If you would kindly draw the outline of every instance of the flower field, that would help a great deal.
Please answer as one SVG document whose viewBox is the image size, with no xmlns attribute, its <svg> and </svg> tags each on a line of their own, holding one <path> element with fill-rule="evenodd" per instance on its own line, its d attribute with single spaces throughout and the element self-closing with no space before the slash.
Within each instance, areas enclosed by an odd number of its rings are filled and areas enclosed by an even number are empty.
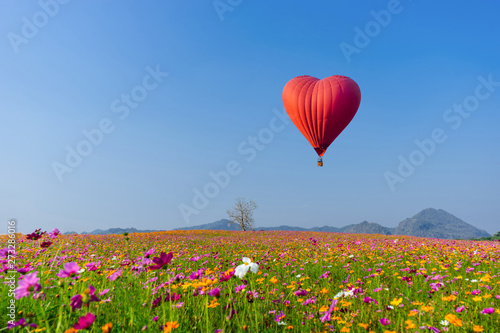
<svg viewBox="0 0 500 333">
<path fill-rule="evenodd" d="M 14 250 L 6 246 L 0 251 L 2 287 L 0 305 L 6 315 L 10 304 L 15 304 L 15 321 L 3 314 L 1 332 L 240 332 L 500 332 L 500 242 L 457 241 L 395 236 L 273 231 L 260 232 L 204 231 L 176 231 L 123 235 L 60 235 L 56 229 L 48 234 L 38 230 L 29 235 L 18 234 Z M 7 244 L 8 236 L 1 236 L 2 244 Z"/>
</svg>

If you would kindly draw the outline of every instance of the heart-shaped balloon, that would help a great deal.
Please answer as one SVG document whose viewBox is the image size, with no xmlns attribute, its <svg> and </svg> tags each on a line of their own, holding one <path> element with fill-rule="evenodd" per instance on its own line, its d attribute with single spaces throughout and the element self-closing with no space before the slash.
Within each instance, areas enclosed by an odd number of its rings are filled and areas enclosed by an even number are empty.
<svg viewBox="0 0 500 333">
<path fill-rule="evenodd" d="M 361 93 L 359 87 L 356 82 L 345 76 L 335 75 L 320 80 L 310 76 L 301 76 L 291 79 L 284 87 L 282 96 L 285 109 L 290 118 L 295 125 L 306 138 L 316 151 L 321 158 L 330 145 L 352 120 L 358 109 L 361 98 Z"/>
</svg>

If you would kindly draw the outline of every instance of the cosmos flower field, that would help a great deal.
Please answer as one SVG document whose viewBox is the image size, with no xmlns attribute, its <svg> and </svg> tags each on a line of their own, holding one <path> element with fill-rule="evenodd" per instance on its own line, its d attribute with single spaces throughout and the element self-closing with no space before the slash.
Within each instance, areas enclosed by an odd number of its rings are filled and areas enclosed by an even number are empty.
<svg viewBox="0 0 500 333">
<path fill-rule="evenodd" d="M 2 287 L 0 304 L 3 313 L 0 331 L 9 332 L 327 332 L 500 332 L 500 243 L 491 241 L 458 241 L 396 236 L 274 231 L 177 231 L 122 235 L 62 235 L 55 231 L 45 233 L 38 230 L 30 235 L 17 234 L 15 254 L 6 247 L 0 251 Z M 15 304 L 16 319 L 9 322 L 6 309 L 12 300 Z M 14 275 L 16 283 L 10 288 L 7 278 Z M 9 270 L 9 259 L 15 258 L 15 268 Z M 7 236 L 1 236 L 2 244 L 7 244 Z"/>
</svg>

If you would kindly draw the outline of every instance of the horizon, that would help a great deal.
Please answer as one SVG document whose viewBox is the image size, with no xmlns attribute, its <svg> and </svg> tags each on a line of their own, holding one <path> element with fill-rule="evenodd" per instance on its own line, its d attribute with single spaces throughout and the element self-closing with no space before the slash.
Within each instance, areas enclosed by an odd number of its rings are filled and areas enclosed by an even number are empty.
<svg viewBox="0 0 500 333">
<path fill-rule="evenodd" d="M 336 227 L 368 221 L 391 228 L 427 207 L 437 207 L 492 235 L 498 231 L 500 212 L 495 208 L 500 198 L 500 131 L 500 65 L 498 61 L 500 32 L 495 23 L 500 3 L 429 3 L 408 0 L 338 3 L 324 1 L 262 4 L 248 1 L 221 1 L 166 3 L 157 1 L 145 3 L 124 2 L 87 3 L 51 0 L 24 2 L 9 0 L 0 4 L 2 62 L 0 66 L 4 79 L 0 83 L 0 146 L 4 159 L 1 167 L 0 219 L 4 221 L 0 234 L 7 233 L 7 220 L 17 219 L 17 231 L 26 234 L 38 228 L 80 232 L 113 227 L 168 230 L 210 223 L 226 217 L 238 196 L 255 201 L 259 206 L 254 215 L 257 226 L 328 226 Z M 316 166 L 317 154 L 284 111 L 282 92 L 287 81 L 304 74 L 319 78 L 345 74 L 359 84 L 362 101 L 355 117 L 324 154 L 322 169 Z"/>
</svg>

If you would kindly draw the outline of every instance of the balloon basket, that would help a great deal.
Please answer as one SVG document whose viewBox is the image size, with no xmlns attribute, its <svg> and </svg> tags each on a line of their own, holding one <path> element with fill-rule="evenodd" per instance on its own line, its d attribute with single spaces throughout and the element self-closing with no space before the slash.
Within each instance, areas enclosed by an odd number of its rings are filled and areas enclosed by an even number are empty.
<svg viewBox="0 0 500 333">
<path fill-rule="evenodd" d="M 321 157 L 319 157 L 317 162 L 317 166 L 320 167 L 324 166 L 323 165 L 323 162 Z"/>
</svg>

